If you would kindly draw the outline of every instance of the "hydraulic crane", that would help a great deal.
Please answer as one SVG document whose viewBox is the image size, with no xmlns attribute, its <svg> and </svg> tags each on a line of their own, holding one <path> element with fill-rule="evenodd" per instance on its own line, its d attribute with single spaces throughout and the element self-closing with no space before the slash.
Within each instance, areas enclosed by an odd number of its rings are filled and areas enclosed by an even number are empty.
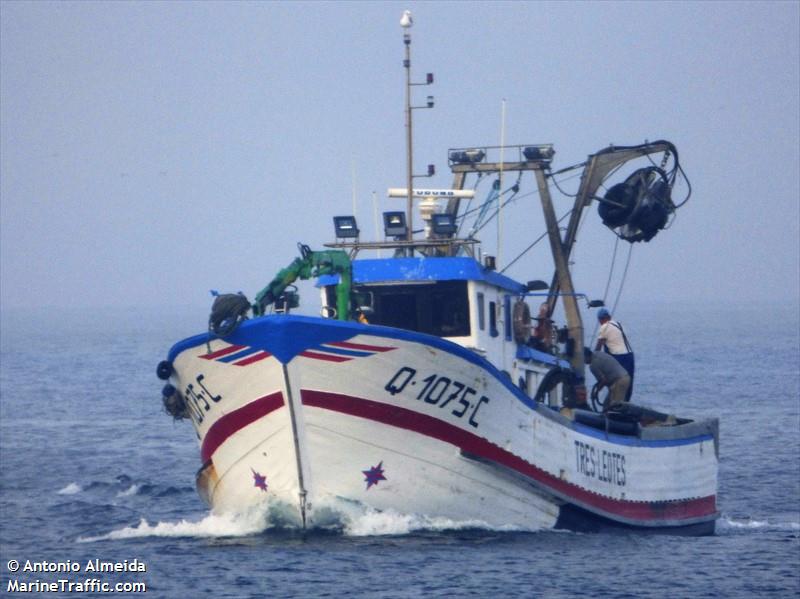
<svg viewBox="0 0 800 599">
<path fill-rule="evenodd" d="M 312 251 L 307 245 L 298 244 L 301 256 L 297 258 L 288 266 L 280 271 L 267 286 L 258 293 L 252 306 L 254 316 L 263 316 L 267 307 L 273 304 L 285 291 L 288 286 L 298 279 L 305 280 L 323 275 L 335 274 L 339 275 L 339 282 L 336 288 L 336 319 L 341 320 L 350 320 L 350 300 L 352 277 L 351 263 L 347 253 L 340 250 Z"/>
</svg>

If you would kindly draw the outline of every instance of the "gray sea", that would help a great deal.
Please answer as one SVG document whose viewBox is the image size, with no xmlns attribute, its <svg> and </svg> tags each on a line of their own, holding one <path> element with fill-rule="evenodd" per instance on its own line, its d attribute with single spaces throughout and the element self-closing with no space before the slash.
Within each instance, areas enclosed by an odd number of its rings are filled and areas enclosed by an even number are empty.
<svg viewBox="0 0 800 599">
<path fill-rule="evenodd" d="M 203 330 L 208 315 L 202 310 L 3 311 L 0 349 L 0 597 L 13 597 L 32 587 L 31 596 L 100 597 L 97 584 L 121 585 L 122 596 L 243 598 L 248 597 L 723 597 L 797 597 L 800 592 L 800 331 L 799 307 L 687 305 L 621 307 L 617 312 L 636 351 L 636 403 L 687 416 L 719 416 L 721 423 L 721 459 L 718 503 L 721 513 L 714 536 L 699 538 L 621 534 L 487 530 L 431 521 L 420 515 L 365 515 L 336 532 L 314 531 L 305 534 L 278 528 L 262 514 L 230 518 L 210 515 L 194 489 L 194 474 L 201 464 L 196 440 L 188 422 L 175 422 L 163 412 L 155 367 L 175 341 Z M 125 572 L 105 571 L 103 563 L 118 564 Z M 138 583 L 146 584 L 146 593 L 132 591 Z M 53 566 L 63 571 L 31 571 Z"/>
</svg>

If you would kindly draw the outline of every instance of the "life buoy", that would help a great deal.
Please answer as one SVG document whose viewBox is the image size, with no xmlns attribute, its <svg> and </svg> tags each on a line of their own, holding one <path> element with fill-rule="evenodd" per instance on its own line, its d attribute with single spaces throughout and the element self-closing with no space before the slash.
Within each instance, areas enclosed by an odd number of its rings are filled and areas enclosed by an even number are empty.
<svg viewBox="0 0 800 599">
<path fill-rule="evenodd" d="M 513 331 L 514 341 L 519 344 L 527 344 L 531 335 L 531 316 L 528 304 L 523 299 L 518 299 L 515 303 L 513 309 Z"/>
<path fill-rule="evenodd" d="M 173 369 L 171 362 L 164 360 L 158 364 L 156 373 L 159 379 L 163 380 L 167 380 L 171 376 Z"/>
</svg>

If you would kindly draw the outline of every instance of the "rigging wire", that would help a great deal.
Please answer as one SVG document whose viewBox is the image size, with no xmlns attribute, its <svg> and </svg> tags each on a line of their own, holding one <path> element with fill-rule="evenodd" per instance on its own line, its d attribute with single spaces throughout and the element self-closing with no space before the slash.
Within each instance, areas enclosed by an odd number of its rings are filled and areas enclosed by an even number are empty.
<svg viewBox="0 0 800 599">
<path fill-rule="evenodd" d="M 474 208 L 470 211 L 464 213 L 457 218 L 461 219 L 464 218 L 470 214 L 480 209 L 482 205 Z M 538 193 L 538 190 L 535 190 L 519 196 L 515 199 L 521 199 Z M 500 195 L 504 195 L 512 191 L 514 186 L 512 186 L 506 190 Z M 507 199 L 506 203 L 509 201 Z"/>
<path fill-rule="evenodd" d="M 614 298 L 614 304 L 611 308 L 611 315 L 616 314 L 623 288 L 625 287 L 625 279 L 628 275 L 628 268 L 631 263 L 631 256 L 633 253 L 633 244 L 628 244 L 628 257 L 625 261 L 625 268 L 622 272 L 622 277 L 620 280 L 616 298 Z M 617 246 L 619 242 L 619 237 L 614 243 L 614 254 L 611 260 L 611 269 L 608 275 L 608 281 L 606 284 L 606 289 L 602 296 L 604 305 L 608 296 L 608 291 L 611 286 L 611 273 L 613 273 L 617 257 Z M 590 339 L 595 339 L 597 336 L 597 331 L 600 327 L 600 323 L 596 321 Z"/>
<path fill-rule="evenodd" d="M 501 275 L 502 274 L 538 243 L 548 235 L 547 231 L 545 231 L 525 249 L 519 254 L 501 270 L 499 271 Z M 562 221 L 574 211 L 570 209 L 561 216 L 557 221 L 559 223 Z"/>
<path fill-rule="evenodd" d="M 474 195 L 468 199 L 465 209 L 461 217 L 455 217 L 460 221 L 456 233 L 457 238 L 460 234 L 461 228 L 465 221 L 462 217 L 469 213 L 470 213 L 470 207 L 474 197 Z M 475 183 L 472 188 L 473 191 L 476 191 L 479 185 L 484 179 L 484 173 L 479 172 Z"/>
<path fill-rule="evenodd" d="M 606 285 L 602 298 L 604 303 L 606 302 L 613 274 L 615 267 L 616 257 L 620 238 L 616 237 L 611 261 L 611 265 Z"/>
<path fill-rule="evenodd" d="M 515 185 L 505 191 L 504 194 L 510 191 L 514 192 L 509 198 L 502 203 L 498 202 L 499 206 L 486 220 L 478 225 L 474 224 L 469 237 L 472 237 L 490 223 L 496 217 L 497 217 L 501 209 L 511 202 L 514 201 L 519 190 L 519 186 L 517 182 Z"/>
<path fill-rule="evenodd" d="M 558 181 L 551 174 L 550 179 L 556 188 L 562 195 L 573 198 L 577 197 L 578 193 L 577 191 L 573 194 L 568 193 L 563 190 L 560 186 Z M 579 175 L 574 175 L 576 176 L 565 178 L 561 182 L 574 178 Z"/>
<path fill-rule="evenodd" d="M 633 244 L 629 244 L 629 248 L 628 255 L 620 284 L 611 313 L 614 314 L 620 299 L 624 286 L 627 274 L 631 259 L 632 254 Z"/>
<path fill-rule="evenodd" d="M 480 211 L 473 224 L 472 228 L 467 237 L 471 238 L 483 222 L 486 214 L 495 200 L 499 200 L 502 194 L 500 188 L 500 182 L 499 179 L 493 182 L 492 187 L 487 197 L 480 206 Z"/>
<path fill-rule="evenodd" d="M 550 173 L 550 177 L 557 175 L 576 169 L 585 167 L 588 163 L 588 161 L 583 161 L 583 162 L 566 167 L 554 172 Z"/>
<path fill-rule="evenodd" d="M 465 210 L 461 215 L 457 216 L 457 220 L 465 221 L 466 217 L 475 212 L 486 208 L 488 211 L 488 204 L 492 203 L 497 197 L 492 197 L 491 193 L 489 198 L 479 205 L 469 210 Z M 517 183 L 504 191 L 497 196 L 501 197 L 514 190 L 515 195 L 518 191 L 519 177 Z M 517 200 L 539 192 L 538 190 L 521 195 Z M 517 188 L 515 192 L 515 187 Z M 507 199 L 506 203 L 508 203 Z"/>
<path fill-rule="evenodd" d="M 678 204 L 674 204 L 676 209 L 681 207 L 686 204 L 691 196 L 692 192 L 692 187 L 690 182 L 688 178 L 680 165 L 681 164 L 677 164 L 676 168 L 681 175 L 683 179 L 686 183 L 688 189 L 687 194 L 683 201 Z"/>
<path fill-rule="evenodd" d="M 483 204 L 469 210 L 467 210 L 457 217 L 457 220 L 463 220 L 471 214 L 481 209 Z M 532 191 L 516 196 L 517 200 L 529 197 L 530 196 L 539 194 L 538 188 Z M 580 172 L 570 177 L 566 177 L 561 180 L 562 183 L 580 176 Z M 510 191 L 513 191 L 514 186 L 511 186 L 503 192 L 503 196 Z M 520 182 L 522 174 L 521 172 L 517 180 L 517 185 Z M 569 169 L 562 169 L 563 170 L 558 172 L 561 172 Z M 569 195 L 568 193 L 563 195 Z"/>
<path fill-rule="evenodd" d="M 546 231 L 542 234 L 499 271 L 502 274 L 520 259 L 538 243 L 548 235 Z M 532 195 L 539 195 L 538 188 L 530 192 L 517 196 L 518 189 L 505 203 L 507 203 L 515 199 L 522 199 Z M 584 165 L 585 163 L 572 166 L 550 174 L 551 179 L 556 174 L 569 171 Z M 557 223 L 560 223 L 574 211 L 570 209 L 557 219 Z M 565 177 L 562 182 L 570 180 L 580 176 L 581 172 L 569 177 Z M 575 197 L 565 193 L 556 185 L 556 186 L 562 194 L 572 197 Z M 516 184 L 518 186 L 522 175 L 521 171 Z M 512 185 L 505 193 L 514 188 Z"/>
</svg>

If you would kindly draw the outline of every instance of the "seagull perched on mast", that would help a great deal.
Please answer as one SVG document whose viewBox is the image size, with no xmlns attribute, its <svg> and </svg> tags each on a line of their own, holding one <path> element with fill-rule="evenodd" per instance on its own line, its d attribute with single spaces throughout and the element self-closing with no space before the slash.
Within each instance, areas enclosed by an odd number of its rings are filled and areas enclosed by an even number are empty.
<svg viewBox="0 0 800 599">
<path fill-rule="evenodd" d="M 413 24 L 413 20 L 412 15 L 410 10 L 405 10 L 401 18 L 400 23 L 401 27 L 406 28 L 410 28 Z"/>
</svg>

